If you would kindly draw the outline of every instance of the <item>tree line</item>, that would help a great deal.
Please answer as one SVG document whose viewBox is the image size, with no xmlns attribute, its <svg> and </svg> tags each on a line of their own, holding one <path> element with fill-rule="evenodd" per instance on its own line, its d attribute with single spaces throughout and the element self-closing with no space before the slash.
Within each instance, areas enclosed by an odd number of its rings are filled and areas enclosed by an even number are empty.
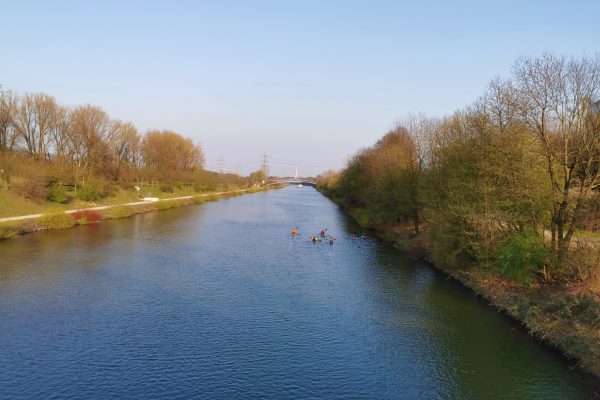
<svg viewBox="0 0 600 400">
<path fill-rule="evenodd" d="M 560 279 L 587 279 L 600 272 L 600 252 L 597 247 L 587 248 L 582 241 L 574 239 L 579 231 L 600 231 L 600 56 L 568 58 L 546 53 L 539 57 L 524 57 L 516 61 L 509 79 L 494 78 L 474 104 L 439 119 L 414 114 L 398 124 L 375 144 L 356 153 L 340 173 L 329 171 L 320 176 L 320 186 L 349 207 L 366 209 L 369 216 L 379 225 L 410 224 L 416 235 L 426 226 L 435 261 L 458 268 L 474 265 L 493 265 L 516 279 L 527 283 L 538 278 L 550 281 Z"/>
<path fill-rule="evenodd" d="M 106 182 L 119 184 L 124 187 L 131 187 L 135 182 L 146 181 L 181 182 L 203 186 L 219 184 L 246 184 L 248 180 L 232 174 L 216 174 L 203 170 L 205 157 L 200 145 L 174 131 L 168 130 L 150 130 L 141 134 L 133 123 L 110 118 L 108 114 L 99 107 L 91 105 L 65 106 L 59 104 L 53 96 L 41 93 L 20 95 L 3 91 L 0 96 L 0 156 L 1 182 L 6 189 L 9 185 L 20 188 L 25 197 L 43 197 L 44 188 L 52 184 L 69 185 L 75 190 L 89 179 L 100 179 Z"/>
</svg>

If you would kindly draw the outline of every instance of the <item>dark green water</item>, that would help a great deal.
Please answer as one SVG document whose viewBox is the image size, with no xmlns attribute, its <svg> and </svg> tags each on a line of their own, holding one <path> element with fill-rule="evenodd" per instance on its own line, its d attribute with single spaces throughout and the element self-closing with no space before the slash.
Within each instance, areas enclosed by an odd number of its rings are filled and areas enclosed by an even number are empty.
<svg viewBox="0 0 600 400">
<path fill-rule="evenodd" d="M 554 352 L 534 342 L 513 323 L 429 267 L 411 262 L 390 246 L 374 240 L 349 240 L 350 232 L 356 229 L 334 204 L 310 188 L 288 188 L 201 205 L 153 213 L 62 231 L 39 233 L 0 243 L 0 399 L 95 398 L 179 399 L 197 398 L 452 399 L 584 399 L 592 397 L 592 384 L 576 373 Z M 308 236 L 324 227 L 337 238 L 335 244 L 311 244 Z M 293 239 L 288 233 L 297 225 L 301 234 Z"/>
</svg>

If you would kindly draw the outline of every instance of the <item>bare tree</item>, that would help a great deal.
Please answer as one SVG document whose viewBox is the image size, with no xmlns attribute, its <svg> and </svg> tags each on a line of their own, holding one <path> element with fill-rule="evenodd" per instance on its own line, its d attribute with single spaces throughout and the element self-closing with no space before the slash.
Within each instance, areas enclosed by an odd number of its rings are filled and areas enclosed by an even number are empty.
<svg viewBox="0 0 600 400">
<path fill-rule="evenodd" d="M 69 141 L 69 155 L 75 166 L 75 183 L 77 184 L 82 173 L 86 172 L 89 168 L 96 169 L 100 172 L 101 168 L 110 157 L 108 144 L 111 138 L 112 131 L 110 128 L 110 121 L 108 116 L 101 108 L 89 105 L 75 107 L 70 114 L 68 133 Z"/>
<path fill-rule="evenodd" d="M 52 138 L 52 132 L 58 128 L 58 117 L 60 108 L 53 97 L 45 94 L 27 94 L 20 98 L 17 104 L 14 119 L 15 130 L 20 137 L 24 142 L 27 150 L 36 160 L 41 160 L 48 159 L 50 155 L 48 147 Z"/>
<path fill-rule="evenodd" d="M 112 139 L 112 143 L 115 159 L 122 163 L 135 163 L 139 155 L 138 155 L 141 138 L 135 126 L 131 122 L 114 121 L 113 124 L 114 135 Z"/>
<path fill-rule="evenodd" d="M 125 170 L 130 170 L 130 167 L 134 168 L 139 165 L 141 136 L 139 134 L 136 128 L 132 123 L 120 121 L 112 121 L 111 149 L 113 158 L 116 164 L 115 173 L 116 180 L 120 180 L 122 175 Z"/>
<path fill-rule="evenodd" d="M 575 228 L 575 223 L 579 219 L 583 202 L 591 188 L 598 184 L 600 155 L 600 133 L 597 125 L 589 123 L 593 110 L 594 101 L 598 99 L 600 87 L 600 57 L 590 58 L 569 59 L 548 54 L 538 58 L 523 58 L 516 63 L 514 70 L 515 79 L 520 101 L 519 105 L 522 116 L 542 144 L 552 193 L 551 244 L 558 266 L 563 265 Z"/>
<path fill-rule="evenodd" d="M 68 156 L 68 138 L 69 140 L 68 132 L 70 120 L 70 113 L 68 109 L 59 105 L 55 110 L 55 114 L 53 124 L 53 128 L 50 132 L 50 139 L 48 149 L 55 159 L 62 159 Z"/>
<path fill-rule="evenodd" d="M 17 136 L 14 129 L 14 115 L 16 108 L 17 100 L 16 96 L 9 92 L 4 92 L 0 91 L 0 153 L 2 153 L 13 148 L 17 140 Z"/>
<path fill-rule="evenodd" d="M 518 106 L 516 90 L 512 82 L 508 80 L 503 80 L 497 77 L 490 81 L 484 95 L 480 98 L 476 104 L 478 111 L 488 116 L 492 124 L 497 127 L 500 133 L 504 132 L 518 116 Z"/>
</svg>

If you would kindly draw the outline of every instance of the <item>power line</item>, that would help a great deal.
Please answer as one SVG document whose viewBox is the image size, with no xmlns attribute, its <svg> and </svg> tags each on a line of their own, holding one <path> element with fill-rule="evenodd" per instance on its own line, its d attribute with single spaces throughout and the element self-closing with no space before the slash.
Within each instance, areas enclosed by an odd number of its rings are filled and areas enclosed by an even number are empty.
<svg viewBox="0 0 600 400">
<path fill-rule="evenodd" d="M 222 174 L 225 172 L 225 162 L 222 156 L 219 159 L 219 173 Z"/>
<path fill-rule="evenodd" d="M 266 152 L 265 152 L 260 163 L 261 167 L 261 170 L 265 179 L 269 176 L 269 171 L 268 160 Z"/>
</svg>

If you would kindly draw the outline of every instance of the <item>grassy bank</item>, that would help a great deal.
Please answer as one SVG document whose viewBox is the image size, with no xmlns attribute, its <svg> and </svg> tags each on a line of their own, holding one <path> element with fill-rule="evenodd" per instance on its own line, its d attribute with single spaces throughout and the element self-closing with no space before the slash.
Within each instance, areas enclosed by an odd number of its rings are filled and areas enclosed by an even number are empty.
<svg viewBox="0 0 600 400">
<path fill-rule="evenodd" d="M 46 208 L 41 216 L 17 221 L 0 222 L 0 239 L 14 238 L 25 234 L 42 230 L 57 229 L 66 229 L 74 226 L 100 222 L 102 220 L 128 217 L 137 214 L 180 207 L 195 204 L 200 204 L 276 188 L 280 186 L 263 186 L 252 188 L 194 195 L 183 198 L 168 198 L 153 202 L 130 204 L 111 204 L 99 206 L 95 203 L 93 207 L 74 210 L 56 208 Z"/>
<path fill-rule="evenodd" d="M 559 350 L 569 359 L 575 361 L 582 370 L 600 377 L 600 297 L 597 292 L 584 285 L 551 284 L 536 283 L 528 286 L 520 284 L 498 272 L 496 268 L 474 265 L 465 269 L 450 268 L 439 263 L 434 263 L 431 256 L 432 244 L 428 238 L 427 227 L 418 235 L 413 234 L 412 224 L 389 226 L 384 226 L 374 223 L 367 210 L 360 208 L 350 208 L 345 206 L 342 201 L 323 192 L 344 209 L 361 227 L 372 230 L 383 240 L 391 242 L 398 248 L 416 259 L 427 261 L 440 271 L 472 290 L 474 294 L 483 298 L 496 308 L 524 326 L 528 333 L 537 339 Z"/>
<path fill-rule="evenodd" d="M 215 192 L 226 191 L 229 189 L 224 188 L 220 189 L 216 188 L 208 192 L 198 192 L 193 187 L 187 186 L 171 186 L 167 187 L 160 185 L 147 185 L 142 188 L 139 193 L 135 189 L 127 190 L 120 188 L 114 186 L 109 195 L 102 197 L 98 196 L 94 201 L 85 201 L 78 198 L 77 193 L 71 190 L 65 191 L 65 195 L 70 201 L 63 203 L 43 199 L 25 198 L 15 190 L 0 190 L 0 218 L 42 213 L 59 210 L 63 211 L 103 206 L 116 205 L 138 201 L 138 197 L 157 197 L 166 200 L 173 198 L 188 196 L 196 196 Z M 238 190 L 242 188 L 235 187 L 229 190 Z"/>
</svg>

